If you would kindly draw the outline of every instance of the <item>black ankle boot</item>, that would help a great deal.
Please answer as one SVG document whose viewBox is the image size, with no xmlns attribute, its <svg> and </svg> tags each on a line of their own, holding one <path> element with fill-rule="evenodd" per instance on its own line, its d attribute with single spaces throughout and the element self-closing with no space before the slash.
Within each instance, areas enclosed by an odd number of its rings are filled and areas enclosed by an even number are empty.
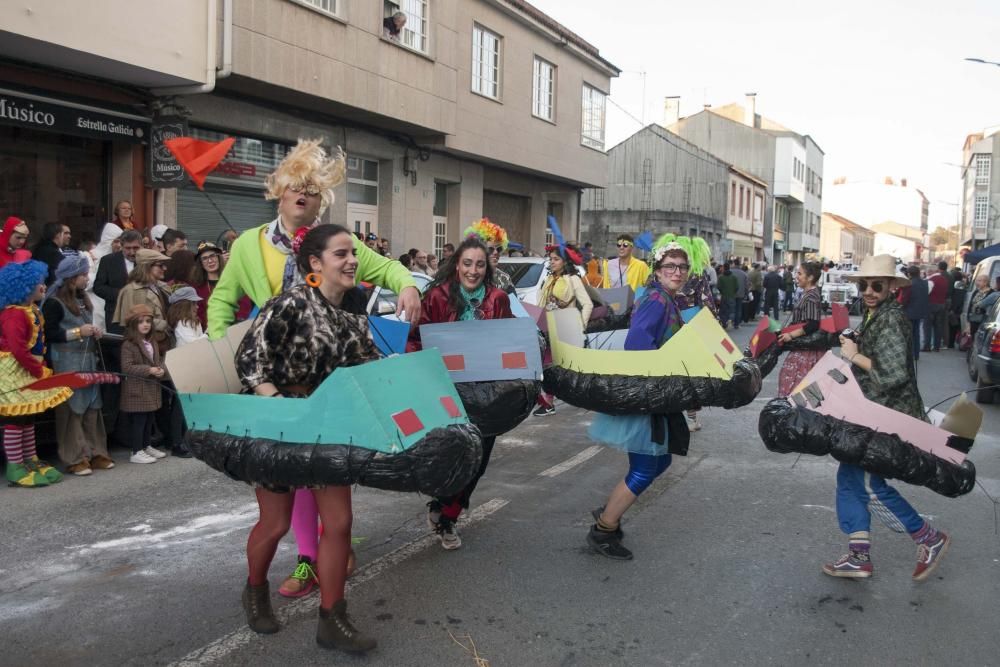
<svg viewBox="0 0 1000 667">
<path fill-rule="evenodd" d="M 248 580 L 242 595 L 242 604 L 245 611 L 248 626 L 254 631 L 261 634 L 272 634 L 280 631 L 280 626 L 273 613 L 270 601 L 269 586 L 267 582 L 260 586 L 251 586 Z"/>
<path fill-rule="evenodd" d="M 324 648 L 333 648 L 351 652 L 364 652 L 374 649 L 377 644 L 376 640 L 358 631 L 352 624 L 346 613 L 346 601 L 342 599 L 336 603 L 330 611 L 320 608 L 316 639 L 317 643 Z"/>
<path fill-rule="evenodd" d="M 608 532 L 601 530 L 595 523 L 589 531 L 587 537 L 587 541 L 593 550 L 602 555 L 608 558 L 616 560 L 631 560 L 633 557 L 633 553 L 621 544 L 621 538 L 613 531 Z"/>
</svg>

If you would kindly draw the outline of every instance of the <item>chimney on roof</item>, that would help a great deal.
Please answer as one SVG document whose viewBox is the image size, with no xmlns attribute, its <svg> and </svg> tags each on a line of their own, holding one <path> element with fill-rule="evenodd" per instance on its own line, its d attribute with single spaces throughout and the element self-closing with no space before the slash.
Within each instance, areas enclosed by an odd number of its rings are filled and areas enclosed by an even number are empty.
<svg viewBox="0 0 1000 667">
<path fill-rule="evenodd" d="M 756 93 L 747 93 L 745 97 L 744 120 L 744 124 L 750 127 L 755 127 L 756 109 Z"/>
<path fill-rule="evenodd" d="M 669 96 L 665 98 L 664 107 L 664 114 L 663 125 L 668 128 L 679 121 L 679 112 L 680 96 Z"/>
<path fill-rule="evenodd" d="M 703 109 L 710 109 L 712 105 L 705 103 L 707 104 L 703 104 Z"/>
</svg>

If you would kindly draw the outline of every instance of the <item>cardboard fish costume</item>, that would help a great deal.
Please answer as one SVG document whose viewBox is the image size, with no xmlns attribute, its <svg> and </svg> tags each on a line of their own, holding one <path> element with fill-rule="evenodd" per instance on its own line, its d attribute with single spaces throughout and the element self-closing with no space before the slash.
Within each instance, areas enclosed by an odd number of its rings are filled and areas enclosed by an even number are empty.
<svg viewBox="0 0 1000 667">
<path fill-rule="evenodd" d="M 828 352 L 807 375 L 790 397 L 773 399 L 766 405 L 759 418 L 759 434 L 769 451 L 784 453 L 798 452 L 822 456 L 828 454 L 839 461 L 856 465 L 869 472 L 913 484 L 925 486 L 942 495 L 955 497 L 968 493 L 974 488 L 976 471 L 972 462 L 966 459 L 982 420 L 982 411 L 969 401 L 957 401 L 939 427 L 871 401 L 865 397 L 847 362 Z"/>
</svg>

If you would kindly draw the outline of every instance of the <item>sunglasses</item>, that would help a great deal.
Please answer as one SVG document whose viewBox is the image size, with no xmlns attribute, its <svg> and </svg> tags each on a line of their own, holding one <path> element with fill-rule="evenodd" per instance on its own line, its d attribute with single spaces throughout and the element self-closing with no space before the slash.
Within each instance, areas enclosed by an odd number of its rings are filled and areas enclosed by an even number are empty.
<svg viewBox="0 0 1000 667">
<path fill-rule="evenodd" d="M 684 273 L 690 270 L 690 264 L 682 264 L 664 263 L 659 268 L 669 273 L 673 273 L 677 272 Z"/>
<path fill-rule="evenodd" d="M 319 187 L 312 183 L 297 183 L 288 186 L 288 189 L 296 193 L 304 193 L 311 196 L 319 195 L 321 191 Z"/>
<path fill-rule="evenodd" d="M 488 255 L 497 254 L 501 253 L 502 249 L 501 247 L 497 246 L 487 246 L 486 250 Z"/>
<path fill-rule="evenodd" d="M 873 292 L 880 293 L 884 290 L 886 286 L 885 282 L 881 280 L 877 280 L 870 282 L 864 279 L 858 279 L 858 285 L 860 292 L 866 292 L 869 286 L 871 286 Z"/>
<path fill-rule="evenodd" d="M 632 247 L 634 243 L 627 241 L 619 241 L 616 245 L 620 248 Z"/>
</svg>

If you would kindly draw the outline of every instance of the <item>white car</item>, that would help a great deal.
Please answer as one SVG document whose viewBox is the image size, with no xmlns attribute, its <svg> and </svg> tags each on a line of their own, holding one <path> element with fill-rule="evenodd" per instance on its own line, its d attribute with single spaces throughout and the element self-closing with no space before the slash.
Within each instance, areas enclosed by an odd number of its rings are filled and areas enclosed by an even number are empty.
<svg viewBox="0 0 1000 667">
<path fill-rule="evenodd" d="M 820 282 L 823 304 L 825 309 L 829 309 L 832 303 L 837 303 L 847 306 L 850 311 L 854 312 L 859 296 L 857 284 L 847 280 L 848 276 L 856 275 L 855 271 L 841 271 L 832 269 L 822 273 Z"/>
<path fill-rule="evenodd" d="M 378 316 L 385 317 L 399 321 L 396 312 L 398 295 L 389 289 L 376 286 L 373 289 L 367 305 L 367 313 L 372 316 Z M 432 280 L 432 278 L 421 272 L 411 272 L 411 275 L 416 283 L 416 286 L 422 295 Z"/>
<path fill-rule="evenodd" d="M 498 266 L 510 276 L 515 287 L 516 294 L 522 302 L 537 305 L 543 284 L 548 274 L 548 259 L 541 257 L 512 257 L 508 258 L 501 258 Z"/>
</svg>

